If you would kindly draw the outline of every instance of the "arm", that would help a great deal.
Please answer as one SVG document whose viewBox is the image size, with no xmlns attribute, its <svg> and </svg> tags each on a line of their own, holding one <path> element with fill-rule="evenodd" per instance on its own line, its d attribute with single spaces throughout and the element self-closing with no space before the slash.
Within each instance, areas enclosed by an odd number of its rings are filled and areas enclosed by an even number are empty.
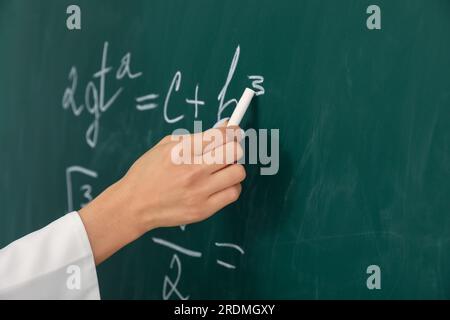
<svg viewBox="0 0 450 320">
<path fill-rule="evenodd" d="M 111 186 L 78 213 L 72 212 L 45 227 L 14 242 L 0 251 L 0 299 L 100 299 L 95 267 L 121 248 L 139 237 L 151 229 L 192 223 L 206 219 L 225 206 L 237 199 L 241 191 L 240 183 L 245 177 L 244 167 L 234 163 L 243 155 L 240 145 L 234 141 L 234 135 L 226 136 L 225 127 L 201 134 L 184 136 L 181 142 L 172 141 L 174 137 L 167 137 L 136 161 L 124 177 Z M 215 159 L 213 162 L 192 164 L 177 164 L 177 158 L 173 151 L 191 141 L 198 141 L 201 148 L 187 148 L 195 160 Z M 210 140 L 212 133 L 218 133 L 219 139 Z"/>
</svg>

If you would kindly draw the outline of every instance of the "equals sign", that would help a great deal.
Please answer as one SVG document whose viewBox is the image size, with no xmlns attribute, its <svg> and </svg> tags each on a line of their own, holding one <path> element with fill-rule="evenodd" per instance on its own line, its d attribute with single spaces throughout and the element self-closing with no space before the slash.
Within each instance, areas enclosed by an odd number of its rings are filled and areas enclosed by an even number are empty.
<svg viewBox="0 0 450 320">
<path fill-rule="evenodd" d="M 150 94 L 148 95 L 136 98 L 137 105 L 136 106 L 137 110 L 142 111 L 144 111 L 154 109 L 158 107 L 158 105 L 152 101 L 159 98 L 159 95 L 157 94 Z"/>
</svg>

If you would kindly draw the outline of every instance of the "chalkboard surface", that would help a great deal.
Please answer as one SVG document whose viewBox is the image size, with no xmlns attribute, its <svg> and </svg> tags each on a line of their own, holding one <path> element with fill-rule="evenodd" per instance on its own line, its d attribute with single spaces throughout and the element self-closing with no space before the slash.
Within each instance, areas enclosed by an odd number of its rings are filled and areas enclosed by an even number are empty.
<svg viewBox="0 0 450 320">
<path fill-rule="evenodd" d="M 378 0 L 383 24 L 380 31 L 366 28 L 368 0 L 209 1 L 205 0 L 63 1 L 0 0 L 0 247 L 76 209 L 121 177 L 134 160 L 164 136 L 181 127 L 192 130 L 195 118 L 210 126 L 233 111 L 231 106 L 219 114 L 219 107 L 230 99 L 239 98 L 244 88 L 257 84 L 265 90 L 253 102 L 243 124 L 244 128 L 280 129 L 280 167 L 277 175 L 261 176 L 260 165 L 249 165 L 241 199 L 206 222 L 186 227 L 154 230 L 119 252 L 97 269 L 103 299 L 256 298 L 298 298 L 317 299 L 344 298 L 450 298 L 450 37 L 450 2 L 446 0 Z M 81 9 L 82 30 L 68 30 L 66 8 L 75 2 Z M 374 265 L 381 269 L 381 289 L 367 289 L 368 267 Z M 103 99 L 102 109 L 85 102 L 85 94 Z M 199 100 L 206 102 L 197 109 L 185 100 L 194 98 L 197 85 Z M 225 86 L 226 94 L 221 101 L 219 94 Z M 173 82 L 170 101 L 166 101 Z"/>
</svg>

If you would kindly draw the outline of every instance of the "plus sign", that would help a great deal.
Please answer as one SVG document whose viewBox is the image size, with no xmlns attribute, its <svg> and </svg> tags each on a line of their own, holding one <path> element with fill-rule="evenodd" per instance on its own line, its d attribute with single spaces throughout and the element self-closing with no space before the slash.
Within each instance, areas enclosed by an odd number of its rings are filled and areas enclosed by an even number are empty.
<svg viewBox="0 0 450 320">
<path fill-rule="evenodd" d="M 195 111 L 195 119 L 197 119 L 198 115 L 198 107 L 200 106 L 204 106 L 205 104 L 205 102 L 198 99 L 198 89 L 199 87 L 197 83 L 195 90 L 195 98 L 193 99 L 186 99 L 186 103 L 194 105 Z"/>
</svg>

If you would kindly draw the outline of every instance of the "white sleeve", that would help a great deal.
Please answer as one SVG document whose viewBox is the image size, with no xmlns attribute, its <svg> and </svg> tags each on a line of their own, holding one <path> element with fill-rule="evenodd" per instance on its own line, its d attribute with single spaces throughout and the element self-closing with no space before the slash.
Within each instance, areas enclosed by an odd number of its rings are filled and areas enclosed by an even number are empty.
<svg viewBox="0 0 450 320">
<path fill-rule="evenodd" d="M 12 243 L 0 251 L 0 299 L 87 299 L 92 300 L 100 298 L 96 269 L 93 255 L 87 234 L 82 221 L 77 212 L 72 212 L 55 221 L 47 226 Z"/>
</svg>

